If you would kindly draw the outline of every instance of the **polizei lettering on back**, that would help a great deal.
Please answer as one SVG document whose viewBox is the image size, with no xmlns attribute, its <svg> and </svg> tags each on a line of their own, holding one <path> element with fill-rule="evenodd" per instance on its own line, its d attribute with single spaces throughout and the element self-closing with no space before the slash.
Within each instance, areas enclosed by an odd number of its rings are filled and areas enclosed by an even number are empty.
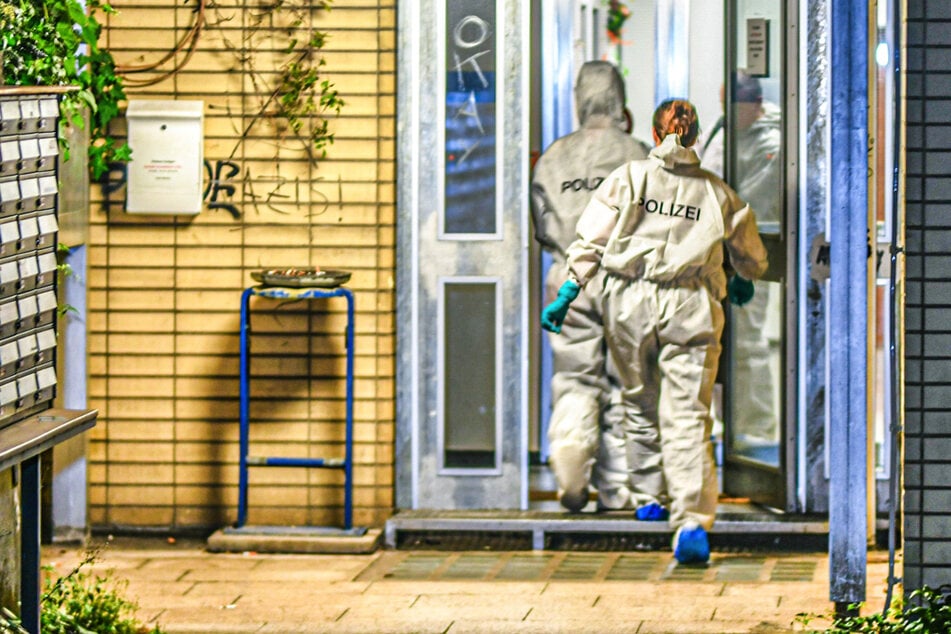
<svg viewBox="0 0 951 634">
<path fill-rule="evenodd" d="M 640 198 L 638 205 L 643 207 L 646 213 L 682 218 L 695 221 L 699 220 L 701 209 L 698 207 L 653 199 L 646 199 Z"/>
<path fill-rule="evenodd" d="M 604 177 L 596 177 L 592 178 L 579 178 L 572 180 L 563 181 L 561 185 L 561 192 L 563 193 L 570 190 L 577 192 L 582 190 L 582 189 L 591 191 L 597 189 L 599 185 L 603 182 Z"/>
</svg>

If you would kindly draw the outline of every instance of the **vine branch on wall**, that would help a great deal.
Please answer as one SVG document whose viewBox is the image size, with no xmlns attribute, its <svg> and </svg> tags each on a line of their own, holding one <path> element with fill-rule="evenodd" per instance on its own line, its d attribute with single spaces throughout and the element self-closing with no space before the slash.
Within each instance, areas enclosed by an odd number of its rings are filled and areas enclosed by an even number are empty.
<svg viewBox="0 0 951 634">
<path fill-rule="evenodd" d="M 311 161 L 325 157 L 328 145 L 333 143 L 334 136 L 329 127 L 329 117 L 340 113 L 345 103 L 332 82 L 320 76 L 326 61 L 321 54 L 329 35 L 313 28 L 317 12 L 331 10 L 332 0 L 263 0 L 258 11 L 251 12 L 239 43 L 227 39 L 226 31 L 222 31 L 222 40 L 240 67 L 248 74 L 256 95 L 261 95 L 254 115 L 241 132 L 230 157 L 236 154 L 241 144 L 248 138 L 254 126 L 269 120 L 280 126 L 279 121 L 284 120 L 292 135 L 303 142 L 302 147 Z M 260 43 L 274 35 L 281 35 L 283 40 L 273 47 L 284 57 L 278 67 L 262 68 L 256 51 L 261 49 Z M 226 24 L 233 18 L 217 12 L 215 24 Z"/>
</svg>

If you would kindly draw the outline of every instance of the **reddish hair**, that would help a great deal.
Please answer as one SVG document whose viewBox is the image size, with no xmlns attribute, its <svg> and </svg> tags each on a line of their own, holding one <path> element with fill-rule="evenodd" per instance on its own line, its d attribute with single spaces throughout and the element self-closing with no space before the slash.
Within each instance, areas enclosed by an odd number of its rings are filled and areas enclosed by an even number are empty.
<svg viewBox="0 0 951 634">
<path fill-rule="evenodd" d="M 682 147 L 689 147 L 695 143 L 699 134 L 699 124 L 696 110 L 692 103 L 684 99 L 668 99 L 661 103 L 655 110 L 652 121 L 654 131 L 659 139 L 663 140 L 668 134 L 676 134 L 680 136 Z"/>
</svg>

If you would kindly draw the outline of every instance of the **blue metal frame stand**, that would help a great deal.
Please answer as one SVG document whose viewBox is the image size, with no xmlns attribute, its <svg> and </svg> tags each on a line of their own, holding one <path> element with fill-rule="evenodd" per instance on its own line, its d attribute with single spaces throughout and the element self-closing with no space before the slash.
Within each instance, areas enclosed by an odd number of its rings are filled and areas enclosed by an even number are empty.
<svg viewBox="0 0 951 634">
<path fill-rule="evenodd" d="M 342 469 L 345 475 L 344 494 L 344 530 L 352 529 L 352 449 L 353 415 L 354 305 L 353 294 L 349 289 L 341 287 L 329 289 L 307 287 L 299 288 L 264 286 L 255 286 L 247 288 L 242 294 L 240 318 L 240 403 L 239 407 L 240 431 L 239 482 L 238 514 L 235 529 L 244 527 L 247 519 L 248 467 L 254 466 L 301 467 L 312 468 Z M 344 459 L 267 457 L 249 456 L 249 407 L 250 401 L 249 378 L 249 348 L 250 318 L 249 303 L 252 296 L 283 300 L 317 299 L 345 297 L 347 301 L 346 354 L 346 410 L 345 455 Z"/>
</svg>

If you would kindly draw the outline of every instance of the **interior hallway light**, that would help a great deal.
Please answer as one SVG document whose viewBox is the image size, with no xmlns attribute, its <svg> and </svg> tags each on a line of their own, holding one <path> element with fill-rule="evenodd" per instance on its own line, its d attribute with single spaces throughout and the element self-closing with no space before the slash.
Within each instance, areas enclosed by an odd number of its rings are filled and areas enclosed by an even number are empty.
<svg viewBox="0 0 951 634">
<path fill-rule="evenodd" d="M 875 58 L 878 65 L 882 67 L 888 66 L 889 60 L 889 48 L 887 42 L 881 42 L 876 46 Z"/>
</svg>

